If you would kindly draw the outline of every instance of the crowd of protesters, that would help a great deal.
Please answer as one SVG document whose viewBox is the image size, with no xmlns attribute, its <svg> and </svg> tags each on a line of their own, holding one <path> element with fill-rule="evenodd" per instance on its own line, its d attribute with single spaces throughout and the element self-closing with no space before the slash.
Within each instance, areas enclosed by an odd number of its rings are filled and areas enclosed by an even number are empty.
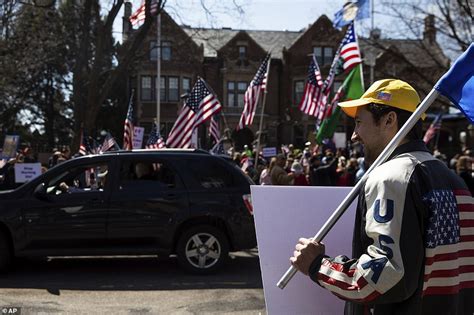
<svg viewBox="0 0 474 315">
<path fill-rule="evenodd" d="M 360 148 L 354 147 L 348 149 L 336 148 L 333 142 L 327 142 L 320 146 L 314 146 L 307 142 L 303 149 L 296 148 L 291 144 L 282 146 L 279 154 L 269 158 L 264 158 L 261 151 L 256 161 L 256 152 L 246 145 L 239 153 L 232 148 L 227 152 L 233 160 L 256 184 L 265 185 L 325 186 L 354 186 L 363 176 L 367 168 L 363 158 L 360 153 Z M 24 146 L 14 158 L 0 160 L 0 190 L 13 189 L 20 185 L 15 183 L 14 168 L 15 163 L 33 163 L 38 162 L 37 154 L 28 146 Z M 444 154 L 435 149 L 433 155 L 443 161 L 455 172 L 463 178 L 474 195 L 474 179 L 473 175 L 474 151 L 466 149 L 448 160 Z M 68 146 L 63 146 L 53 149 L 47 163 L 42 163 L 42 172 L 79 154 L 72 155 Z"/>
<path fill-rule="evenodd" d="M 270 158 L 264 158 L 261 151 L 256 161 L 256 152 L 245 146 L 243 152 L 236 152 L 231 148 L 228 153 L 232 155 L 233 161 L 258 185 L 284 185 L 307 186 L 353 186 L 361 179 L 368 167 L 365 163 L 358 147 L 347 149 L 337 148 L 333 145 L 313 146 L 308 142 L 304 149 L 295 149 L 292 144 L 282 146 L 281 152 Z M 474 179 L 473 174 L 474 152 L 467 148 L 448 161 L 444 154 L 435 149 L 434 156 L 446 163 L 450 168 L 464 179 L 473 194 L 474 192 Z"/>
<path fill-rule="evenodd" d="M 20 163 L 35 163 L 39 162 L 38 156 L 36 152 L 29 146 L 24 146 L 21 150 L 16 151 L 16 156 L 6 159 L 0 159 L 0 190 L 5 190 L 14 189 L 20 185 L 22 185 L 15 182 L 15 174 L 14 172 L 15 164 Z M 43 173 L 50 168 L 58 164 L 71 158 L 71 152 L 68 146 L 63 146 L 59 148 L 54 148 L 51 155 L 48 159 L 47 163 L 42 163 L 41 169 L 42 173 Z"/>
</svg>

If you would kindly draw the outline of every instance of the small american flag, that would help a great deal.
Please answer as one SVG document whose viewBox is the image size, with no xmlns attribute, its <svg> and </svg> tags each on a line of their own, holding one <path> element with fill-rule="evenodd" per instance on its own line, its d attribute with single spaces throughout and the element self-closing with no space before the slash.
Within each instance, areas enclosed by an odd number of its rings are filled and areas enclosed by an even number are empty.
<svg viewBox="0 0 474 315">
<path fill-rule="evenodd" d="M 222 140 L 221 140 L 217 142 L 209 152 L 214 155 L 226 155 L 225 149 L 224 148 L 224 144 Z"/>
<path fill-rule="evenodd" d="M 128 109 L 126 118 L 124 124 L 124 128 L 123 149 L 125 150 L 132 150 L 133 148 L 133 132 L 134 128 L 133 123 L 133 103 L 134 91 L 133 89 L 130 97 Z"/>
<path fill-rule="evenodd" d="M 146 16 L 145 5 L 145 1 L 143 1 L 140 6 L 129 18 L 130 23 L 134 26 L 138 25 L 145 20 Z M 152 0 L 150 4 L 150 14 L 153 16 L 158 14 L 159 9 L 158 0 Z"/>
<path fill-rule="evenodd" d="M 190 94 L 190 96 L 186 101 L 167 139 L 166 146 L 172 148 L 189 148 L 191 145 L 191 140 L 194 129 L 209 119 L 213 115 L 221 110 L 222 106 L 216 97 L 207 86 L 205 82 L 202 78 L 198 78 Z"/>
<path fill-rule="evenodd" d="M 209 134 L 214 140 L 216 144 L 220 139 L 221 137 L 220 133 L 219 120 L 219 119 L 216 114 L 211 117 L 209 128 Z"/>
<path fill-rule="evenodd" d="M 423 295 L 434 295 L 455 294 L 464 288 L 474 288 L 474 275 L 472 267 L 473 262 L 474 234 L 474 204 L 470 192 L 466 190 L 440 190 L 431 191 L 424 196 L 423 200 L 430 210 L 428 222 L 425 228 L 425 269 L 423 291 Z"/>
<path fill-rule="evenodd" d="M 362 62 L 358 44 L 353 21 L 347 29 L 346 34 L 342 42 L 341 53 L 341 57 L 343 60 L 343 68 L 345 72 L 351 69 L 356 65 Z"/>
<path fill-rule="evenodd" d="M 257 72 L 247 89 L 244 96 L 244 108 L 240 118 L 239 124 L 237 126 L 237 130 L 243 129 L 244 127 L 252 124 L 255 114 L 255 112 L 261 92 L 265 91 L 267 82 L 267 78 L 270 64 L 270 54 L 268 54 L 263 61 L 259 68 Z"/>
<path fill-rule="evenodd" d="M 440 112 L 435 118 L 426 132 L 423 138 L 423 141 L 427 144 L 433 139 L 437 132 L 441 129 L 442 121 L 442 115 Z"/>
<path fill-rule="evenodd" d="M 308 77 L 300 104 L 299 105 L 299 109 L 303 112 L 308 115 L 314 116 L 318 107 L 318 102 L 319 98 L 318 96 L 321 92 L 323 84 L 320 69 L 317 63 L 315 56 L 313 54 L 311 62 L 308 69 Z"/>
<path fill-rule="evenodd" d="M 107 132 L 107 134 L 100 149 L 100 152 L 105 152 L 111 149 L 116 147 L 116 142 L 109 132 Z"/>
<path fill-rule="evenodd" d="M 161 149 L 166 147 L 165 143 L 162 136 L 161 136 L 159 131 L 156 123 L 157 122 L 153 123 L 152 129 L 149 135 L 147 143 L 145 147 L 145 149 Z"/>
<path fill-rule="evenodd" d="M 81 142 L 79 148 L 79 155 L 84 156 L 92 153 L 91 144 L 90 146 L 89 137 L 85 134 L 87 133 L 83 130 L 81 133 Z"/>
</svg>

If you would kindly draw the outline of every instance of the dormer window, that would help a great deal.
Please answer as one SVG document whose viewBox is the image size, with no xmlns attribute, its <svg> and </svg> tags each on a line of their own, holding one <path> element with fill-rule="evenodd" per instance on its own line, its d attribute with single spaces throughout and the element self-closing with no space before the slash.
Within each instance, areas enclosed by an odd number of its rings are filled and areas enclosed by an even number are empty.
<svg viewBox="0 0 474 315">
<path fill-rule="evenodd" d="M 246 59 L 246 57 L 247 47 L 245 46 L 238 46 L 239 58 L 239 59 L 244 60 L 242 59 Z"/>
<path fill-rule="evenodd" d="M 317 60 L 319 66 L 331 65 L 334 56 L 333 55 L 333 49 L 334 48 L 330 47 L 315 46 L 314 48 L 313 46 L 313 53 L 315 56 Z"/>
<path fill-rule="evenodd" d="M 172 59 L 171 42 L 169 41 L 162 41 L 161 44 L 161 60 L 166 61 L 168 61 Z M 157 60 L 158 52 L 158 48 L 156 45 L 156 41 L 150 41 L 150 52 L 149 57 L 151 61 L 155 61 Z"/>
<path fill-rule="evenodd" d="M 171 42 L 169 41 L 162 41 L 161 44 L 162 45 L 161 50 L 161 58 L 163 61 L 167 61 L 171 60 L 172 56 L 171 47 Z"/>
</svg>

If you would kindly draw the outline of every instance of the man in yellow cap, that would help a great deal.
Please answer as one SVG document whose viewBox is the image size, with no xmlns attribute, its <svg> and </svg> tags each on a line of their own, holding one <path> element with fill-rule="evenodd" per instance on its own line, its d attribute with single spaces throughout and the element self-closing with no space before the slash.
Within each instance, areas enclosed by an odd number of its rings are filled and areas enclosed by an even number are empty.
<svg viewBox="0 0 474 315">
<path fill-rule="evenodd" d="M 392 154 L 388 160 L 370 173 L 359 195 L 353 239 L 353 260 L 345 256 L 326 257 L 324 245 L 305 238 L 300 239 L 290 260 L 297 269 L 322 286 L 348 302 L 345 309 L 345 314 L 474 314 L 474 209 L 472 197 L 464 182 L 442 162 L 433 157 L 421 139 L 421 120 L 415 126 Z M 362 143 L 366 161 L 371 165 L 420 103 L 418 95 L 410 85 L 400 80 L 388 79 L 375 82 L 359 99 L 338 104 L 348 116 L 355 118 L 355 129 L 351 139 Z"/>
</svg>

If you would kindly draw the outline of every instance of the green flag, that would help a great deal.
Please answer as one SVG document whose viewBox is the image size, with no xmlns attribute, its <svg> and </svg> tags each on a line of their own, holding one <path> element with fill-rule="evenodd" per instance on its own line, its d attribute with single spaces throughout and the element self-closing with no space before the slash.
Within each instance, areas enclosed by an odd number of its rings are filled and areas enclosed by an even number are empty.
<svg viewBox="0 0 474 315">
<path fill-rule="evenodd" d="M 316 135 L 316 143 L 321 144 L 324 139 L 332 138 L 340 118 L 341 108 L 337 104 L 338 101 L 351 100 L 360 98 L 364 92 L 364 86 L 362 74 L 362 65 L 360 64 L 353 68 L 339 89 L 331 103 L 330 108 L 331 112 L 323 121 Z"/>
</svg>

